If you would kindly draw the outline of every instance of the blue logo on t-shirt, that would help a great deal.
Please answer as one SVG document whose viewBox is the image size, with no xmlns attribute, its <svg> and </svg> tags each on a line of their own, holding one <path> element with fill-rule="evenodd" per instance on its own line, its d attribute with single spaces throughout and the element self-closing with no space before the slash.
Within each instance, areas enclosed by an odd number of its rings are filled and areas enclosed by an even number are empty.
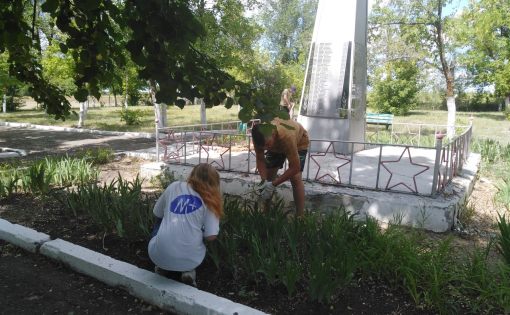
<svg viewBox="0 0 510 315">
<path fill-rule="evenodd" d="M 169 211 L 176 214 L 188 214 L 194 212 L 202 206 L 202 202 L 200 198 L 196 196 L 192 195 L 180 195 L 171 202 Z"/>
</svg>

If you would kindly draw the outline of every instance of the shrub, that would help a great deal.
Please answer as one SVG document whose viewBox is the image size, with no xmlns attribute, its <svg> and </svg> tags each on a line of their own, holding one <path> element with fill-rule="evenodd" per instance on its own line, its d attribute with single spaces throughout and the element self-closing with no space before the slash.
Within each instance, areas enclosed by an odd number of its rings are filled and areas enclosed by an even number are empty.
<svg viewBox="0 0 510 315">
<path fill-rule="evenodd" d="M 121 121 L 124 121 L 128 126 L 141 124 L 141 119 L 143 115 L 142 111 L 138 110 L 133 110 L 123 108 L 120 113 L 121 119 Z"/>
</svg>

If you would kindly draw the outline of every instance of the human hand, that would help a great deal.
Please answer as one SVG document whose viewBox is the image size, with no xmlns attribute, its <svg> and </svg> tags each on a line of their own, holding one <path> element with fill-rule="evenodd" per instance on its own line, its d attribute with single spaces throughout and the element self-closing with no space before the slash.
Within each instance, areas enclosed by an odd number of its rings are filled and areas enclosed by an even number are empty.
<svg viewBox="0 0 510 315">
<path fill-rule="evenodd" d="M 263 200 L 267 200 L 271 198 L 274 192 L 275 188 L 275 186 L 270 181 L 266 181 L 260 186 L 262 186 L 260 194 L 260 196 Z"/>
</svg>

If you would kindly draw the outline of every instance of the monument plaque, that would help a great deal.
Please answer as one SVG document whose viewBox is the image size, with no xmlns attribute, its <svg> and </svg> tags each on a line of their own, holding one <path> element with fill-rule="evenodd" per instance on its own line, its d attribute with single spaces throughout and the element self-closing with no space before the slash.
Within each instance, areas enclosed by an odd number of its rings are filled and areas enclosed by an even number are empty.
<svg viewBox="0 0 510 315">
<path fill-rule="evenodd" d="M 342 1 L 334 0 L 320 0 L 317 13 L 301 98 L 298 120 L 309 132 L 311 139 L 323 139 L 364 142 L 364 121 L 366 102 L 366 35 L 367 13 L 367 0 Z M 336 152 L 349 154 L 351 149 L 358 150 L 348 144 L 336 143 L 335 148 Z M 329 143 L 312 142 L 311 149 L 317 151 L 325 150 Z"/>
</svg>

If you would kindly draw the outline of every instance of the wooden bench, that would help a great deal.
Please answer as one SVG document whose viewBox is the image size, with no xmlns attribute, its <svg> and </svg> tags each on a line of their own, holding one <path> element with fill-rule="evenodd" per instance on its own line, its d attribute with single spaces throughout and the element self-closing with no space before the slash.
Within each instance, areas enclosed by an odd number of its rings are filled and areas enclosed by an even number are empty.
<svg viewBox="0 0 510 315">
<path fill-rule="evenodd" d="M 393 119 L 394 115 L 393 114 L 375 113 L 366 113 L 366 123 L 368 124 L 385 125 L 387 130 L 392 123 L 393 123 Z"/>
</svg>

